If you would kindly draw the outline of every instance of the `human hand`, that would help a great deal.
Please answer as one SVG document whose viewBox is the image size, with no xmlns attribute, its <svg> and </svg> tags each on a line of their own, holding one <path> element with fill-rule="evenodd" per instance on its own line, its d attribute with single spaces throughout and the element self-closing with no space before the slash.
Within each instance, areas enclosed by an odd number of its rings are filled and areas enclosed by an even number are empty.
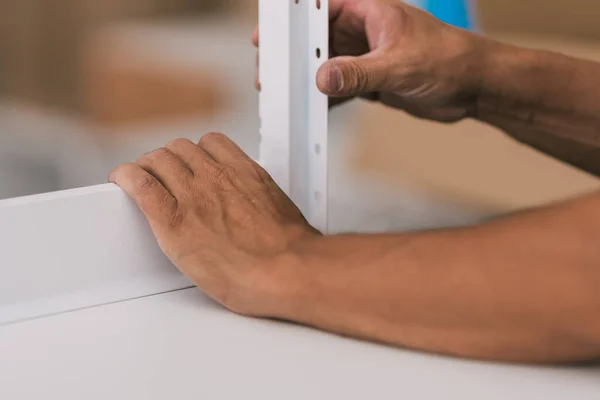
<svg viewBox="0 0 600 400">
<path fill-rule="evenodd" d="M 110 174 L 110 181 L 120 186 L 137 204 L 148 220 L 161 249 L 182 272 L 205 293 L 231 310 L 246 315 L 269 317 L 283 289 L 274 282 L 285 281 L 277 279 L 280 270 L 276 259 L 296 244 L 320 235 L 305 219 L 297 208 L 264 170 L 247 156 L 242 150 L 224 135 L 212 133 L 202 137 L 198 145 L 186 139 L 175 139 L 164 147 L 143 156 L 134 163 L 121 164 Z"/>
<path fill-rule="evenodd" d="M 475 109 L 482 66 L 482 57 L 486 47 L 485 39 L 464 30 L 445 24 L 428 13 L 397 0 L 329 0 L 330 20 L 330 59 L 324 63 L 317 73 L 316 82 L 319 89 L 330 97 L 330 104 L 335 105 L 355 97 L 377 100 L 389 106 L 404 110 L 415 116 L 445 122 L 454 122 L 471 115 Z M 253 34 L 253 44 L 259 46 L 258 27 Z M 257 76 L 256 87 L 260 88 Z"/>
</svg>

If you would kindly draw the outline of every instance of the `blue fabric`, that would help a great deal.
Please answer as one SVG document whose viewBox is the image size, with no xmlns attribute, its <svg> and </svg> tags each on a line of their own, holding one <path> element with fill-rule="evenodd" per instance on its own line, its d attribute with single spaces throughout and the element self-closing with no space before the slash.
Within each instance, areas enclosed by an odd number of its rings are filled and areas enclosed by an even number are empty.
<svg viewBox="0 0 600 400">
<path fill-rule="evenodd" d="M 472 30 L 474 26 L 471 13 L 471 8 L 468 0 L 426 0 L 424 8 L 441 20 L 449 24 L 465 29 Z"/>
</svg>

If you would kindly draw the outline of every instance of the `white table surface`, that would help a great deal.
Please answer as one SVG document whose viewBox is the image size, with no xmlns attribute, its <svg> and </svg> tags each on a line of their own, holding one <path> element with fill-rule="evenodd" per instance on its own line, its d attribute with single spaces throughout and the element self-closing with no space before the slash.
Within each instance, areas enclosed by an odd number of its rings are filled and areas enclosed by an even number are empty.
<svg viewBox="0 0 600 400">
<path fill-rule="evenodd" d="M 291 324 L 245 318 L 226 311 L 205 297 L 196 288 L 179 291 L 0 327 L 0 399 L 77 399 L 258 399 L 499 399 L 598 399 L 600 395 L 600 367 L 561 368 L 499 365 L 458 360 L 416 353 L 343 338 Z"/>
</svg>

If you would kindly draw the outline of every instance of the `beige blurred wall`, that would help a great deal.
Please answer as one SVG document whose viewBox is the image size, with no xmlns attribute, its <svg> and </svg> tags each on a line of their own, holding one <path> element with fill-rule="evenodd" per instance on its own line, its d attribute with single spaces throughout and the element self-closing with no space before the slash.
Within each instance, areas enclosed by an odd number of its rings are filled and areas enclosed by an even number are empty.
<svg viewBox="0 0 600 400">
<path fill-rule="evenodd" d="M 478 0 L 478 7 L 480 22 L 484 30 L 495 32 L 506 32 L 566 36 L 593 39 L 600 39 L 600 1 L 596 0 Z"/>
<path fill-rule="evenodd" d="M 78 51 L 87 34 L 99 25 L 122 19 L 179 16 L 187 17 L 192 13 L 208 13 L 217 10 L 226 10 L 235 15 L 256 19 L 258 0 L 17 0 L 0 0 L 0 92 L 20 99 L 72 110 L 79 110 L 81 105 L 79 56 Z M 600 40 L 600 0 L 478 0 L 477 6 L 483 32 L 517 32 Z"/>
<path fill-rule="evenodd" d="M 98 27 L 104 24 L 126 19 L 143 19 L 175 17 L 214 12 L 225 4 L 216 0 L 0 0 L 0 94 L 21 100 L 73 111 L 79 111 L 82 104 L 80 88 L 80 50 L 88 35 Z"/>
<path fill-rule="evenodd" d="M 409 185 L 437 197 L 496 212 L 503 212 L 537 205 L 598 188 L 596 179 L 520 145 L 494 129 L 471 121 L 449 126 L 416 120 L 384 108 L 365 106 L 358 116 L 357 137 L 351 162 L 356 169 L 402 187 Z M 79 112 L 84 104 L 82 90 L 81 45 L 98 26 L 124 19 L 187 17 L 192 13 L 209 13 L 222 10 L 243 18 L 256 18 L 256 0 L 0 0 L 0 67 L 4 92 L 14 98 Z M 600 0 L 480 0 L 478 7 L 483 32 L 500 39 L 527 46 L 550 49 L 586 58 L 600 59 Z M 193 95 L 189 104 L 196 104 Z"/>
</svg>

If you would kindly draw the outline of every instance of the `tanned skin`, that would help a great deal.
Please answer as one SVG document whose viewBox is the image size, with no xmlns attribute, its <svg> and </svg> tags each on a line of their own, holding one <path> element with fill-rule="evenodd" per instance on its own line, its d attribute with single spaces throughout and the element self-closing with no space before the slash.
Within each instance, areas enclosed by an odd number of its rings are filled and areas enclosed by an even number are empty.
<svg viewBox="0 0 600 400">
<path fill-rule="evenodd" d="M 596 193 L 470 227 L 414 233 L 325 236 L 310 226 L 296 207 L 262 168 L 223 134 L 213 133 L 203 136 L 199 143 L 178 139 L 130 163 L 117 167 L 109 178 L 127 192 L 145 214 L 162 250 L 203 292 L 237 314 L 292 321 L 347 336 L 446 355 L 511 362 L 564 363 L 597 360 L 600 356 L 600 193 Z M 317 87 L 332 99 L 332 106 L 359 96 L 402 110 L 417 117 L 450 123 L 471 117 L 493 125 L 520 141 L 592 174 L 600 175 L 600 64 L 557 54 L 509 46 L 444 24 L 425 12 L 395 0 L 330 0 L 332 56 L 315 76 Z M 256 32 L 253 43 L 260 45 Z"/>
</svg>

